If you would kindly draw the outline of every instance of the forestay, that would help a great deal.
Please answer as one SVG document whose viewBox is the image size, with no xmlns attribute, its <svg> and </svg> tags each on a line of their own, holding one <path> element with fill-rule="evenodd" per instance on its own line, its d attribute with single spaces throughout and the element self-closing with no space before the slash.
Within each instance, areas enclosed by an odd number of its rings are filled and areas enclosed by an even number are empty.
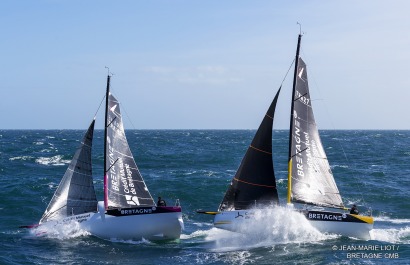
<svg viewBox="0 0 410 265">
<path fill-rule="evenodd" d="M 291 123 L 290 155 L 291 161 L 291 201 L 329 207 L 343 208 L 343 203 L 330 168 L 324 149 L 321 142 L 317 126 L 316 126 L 309 89 L 306 65 L 303 60 L 299 58 L 296 76 L 296 81 L 293 102 L 293 113 Z"/>
<path fill-rule="evenodd" d="M 80 214 L 88 212 L 95 212 L 97 209 L 97 201 L 93 183 L 92 173 L 91 154 L 94 126 L 95 120 L 93 120 L 86 133 L 70 164 L 65 173 L 47 208 L 40 221 L 40 223 L 52 220 L 58 220 L 67 217 L 67 216 Z"/>
</svg>

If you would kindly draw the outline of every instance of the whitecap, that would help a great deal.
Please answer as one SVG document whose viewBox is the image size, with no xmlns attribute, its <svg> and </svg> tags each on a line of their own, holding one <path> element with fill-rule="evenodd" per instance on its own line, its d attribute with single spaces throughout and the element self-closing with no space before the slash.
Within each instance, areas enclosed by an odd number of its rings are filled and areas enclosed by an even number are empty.
<svg viewBox="0 0 410 265">
<path fill-rule="evenodd" d="M 66 164 L 70 163 L 70 160 L 64 160 L 62 155 L 55 155 L 57 156 L 47 157 L 40 157 L 35 160 L 36 163 L 44 165 L 52 165 L 57 166 Z"/>
<path fill-rule="evenodd" d="M 19 157 L 15 157 L 9 158 L 10 161 L 19 160 L 25 161 L 28 160 L 35 158 L 31 156 L 17 156 Z"/>
<path fill-rule="evenodd" d="M 187 175 L 185 176 L 190 175 L 197 173 L 197 171 L 193 170 L 195 171 L 191 171 L 189 172 L 183 173 L 183 175 Z"/>
<path fill-rule="evenodd" d="M 279 179 L 276 181 L 280 184 L 287 183 L 288 180 L 286 179 Z"/>
<path fill-rule="evenodd" d="M 375 229 L 374 229 L 370 231 L 370 235 L 372 240 L 382 241 L 392 243 L 397 243 L 410 244 L 410 226 L 405 226 L 407 227 L 399 228 Z"/>
<path fill-rule="evenodd" d="M 147 245 L 154 245 L 154 243 L 144 238 L 143 238 L 140 240 L 125 240 L 114 238 L 112 238 L 108 241 L 119 243 L 123 243 L 137 245 L 142 245 L 140 244 Z"/>
<path fill-rule="evenodd" d="M 378 217 L 374 217 L 374 220 L 378 222 L 386 222 L 396 224 L 405 224 L 410 223 L 410 219 L 392 219 L 386 216 L 380 216 Z"/>
<path fill-rule="evenodd" d="M 347 165 L 339 165 L 335 164 L 337 165 L 333 165 L 332 164 L 331 169 L 338 168 L 349 168 L 349 166 Z"/>
</svg>

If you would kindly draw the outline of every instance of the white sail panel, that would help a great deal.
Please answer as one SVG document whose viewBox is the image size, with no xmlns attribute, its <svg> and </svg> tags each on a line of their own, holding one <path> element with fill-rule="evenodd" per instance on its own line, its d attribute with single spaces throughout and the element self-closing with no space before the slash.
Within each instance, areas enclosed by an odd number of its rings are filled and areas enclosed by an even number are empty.
<svg viewBox="0 0 410 265">
<path fill-rule="evenodd" d="M 315 122 L 309 90 L 306 65 L 303 60 L 299 58 L 296 78 L 296 82 L 293 101 L 293 112 L 291 124 L 291 139 L 290 156 L 292 164 L 291 173 L 291 201 L 323 206 L 329 207 L 344 208 L 343 203 L 337 187 L 325 152 L 321 142 L 318 129 Z"/>
<path fill-rule="evenodd" d="M 130 149 L 125 135 L 119 103 L 115 97 L 110 93 L 108 97 L 107 117 L 106 160 L 106 187 L 107 195 L 106 199 L 108 208 L 128 208 L 136 206 L 154 206 L 155 203 L 138 169 Z"/>
<path fill-rule="evenodd" d="M 93 183 L 92 173 L 91 154 L 94 125 L 95 121 L 93 120 L 73 158 L 63 177 L 48 206 L 40 221 L 40 223 L 52 220 L 58 220 L 67 217 L 67 216 L 80 214 L 88 212 L 93 212 L 97 210 L 97 201 Z"/>
</svg>

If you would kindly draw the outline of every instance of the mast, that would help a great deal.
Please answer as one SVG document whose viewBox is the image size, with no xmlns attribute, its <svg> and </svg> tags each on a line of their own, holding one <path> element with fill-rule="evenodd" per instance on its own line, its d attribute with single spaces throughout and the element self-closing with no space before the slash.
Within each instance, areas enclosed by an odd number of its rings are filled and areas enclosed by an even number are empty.
<svg viewBox="0 0 410 265">
<path fill-rule="evenodd" d="M 289 147 L 288 168 L 288 187 L 287 202 L 289 205 L 291 198 L 291 185 L 292 171 L 291 173 L 292 165 L 292 153 L 291 155 L 292 139 L 293 132 L 292 129 L 292 125 L 294 113 L 294 106 L 293 102 L 295 97 L 297 74 L 299 57 L 301 38 L 302 37 L 301 32 L 298 37 L 298 41 L 295 60 L 295 66 L 293 84 L 292 94 L 291 109 L 290 117 L 289 138 Z"/>
<path fill-rule="evenodd" d="M 107 143 L 106 145 L 107 137 L 107 128 L 108 120 L 107 122 L 108 116 L 108 103 L 110 84 L 110 75 L 108 72 L 107 78 L 106 97 L 105 119 L 104 132 L 104 201 L 105 209 L 109 208 L 108 207 L 108 201 L 107 178 L 108 178 L 107 173 L 106 159 L 107 149 Z"/>
</svg>

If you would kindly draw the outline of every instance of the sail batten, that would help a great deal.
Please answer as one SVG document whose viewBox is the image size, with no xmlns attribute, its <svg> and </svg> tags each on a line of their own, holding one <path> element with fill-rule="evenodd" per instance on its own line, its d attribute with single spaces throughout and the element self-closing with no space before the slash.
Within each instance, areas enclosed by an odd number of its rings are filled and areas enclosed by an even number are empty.
<svg viewBox="0 0 410 265">
<path fill-rule="evenodd" d="M 279 200 L 276 187 L 276 183 L 273 166 L 272 153 L 272 131 L 273 119 L 277 101 L 279 95 L 280 89 L 279 89 L 260 125 L 236 173 L 231 182 L 219 207 L 219 211 L 224 211 L 244 209 L 265 205 L 277 204 Z"/>
<path fill-rule="evenodd" d="M 82 141 L 80 146 L 76 151 L 56 191 L 40 221 L 40 223 L 48 221 L 61 219 L 74 214 L 79 214 L 87 212 L 93 212 L 97 210 L 97 201 L 92 176 L 91 153 L 93 134 L 95 121 L 93 120 L 86 133 Z"/>
<path fill-rule="evenodd" d="M 292 102 L 290 147 L 289 158 L 293 160 L 290 171 L 291 184 L 291 201 L 296 202 L 328 207 L 343 208 L 343 203 L 332 173 L 330 167 L 326 154 L 323 147 L 315 120 L 313 112 L 309 89 L 306 65 L 302 58 L 298 58 L 298 66 L 295 70 L 295 82 Z"/>
</svg>

